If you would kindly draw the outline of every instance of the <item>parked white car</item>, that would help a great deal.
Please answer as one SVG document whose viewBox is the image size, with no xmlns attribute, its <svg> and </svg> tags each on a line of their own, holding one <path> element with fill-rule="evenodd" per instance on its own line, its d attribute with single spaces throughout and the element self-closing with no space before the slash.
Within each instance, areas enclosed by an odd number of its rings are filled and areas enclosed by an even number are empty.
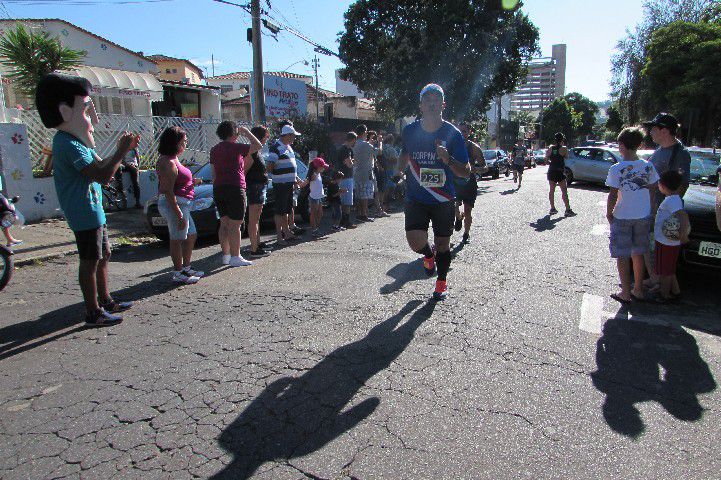
<svg viewBox="0 0 721 480">
<path fill-rule="evenodd" d="M 609 169 L 614 164 L 618 163 L 622 158 L 620 153 L 617 149 L 606 147 L 577 147 L 569 150 L 569 154 L 566 160 L 566 167 L 565 171 L 566 179 L 568 185 L 576 181 L 583 181 L 605 185 Z M 647 159 L 653 154 L 654 150 L 642 150 L 637 152 L 640 158 Z"/>
</svg>

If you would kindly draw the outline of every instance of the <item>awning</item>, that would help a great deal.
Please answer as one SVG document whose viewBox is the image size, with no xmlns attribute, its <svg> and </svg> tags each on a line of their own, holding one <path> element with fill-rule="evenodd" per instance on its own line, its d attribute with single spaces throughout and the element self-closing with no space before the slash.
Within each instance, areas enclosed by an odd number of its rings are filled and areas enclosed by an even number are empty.
<svg viewBox="0 0 721 480">
<path fill-rule="evenodd" d="M 163 101 L 163 89 L 157 78 L 153 74 L 127 71 L 91 66 L 80 66 L 75 70 L 78 75 L 89 80 L 93 87 L 93 92 L 98 95 L 113 97 L 146 97 L 152 102 Z"/>
</svg>

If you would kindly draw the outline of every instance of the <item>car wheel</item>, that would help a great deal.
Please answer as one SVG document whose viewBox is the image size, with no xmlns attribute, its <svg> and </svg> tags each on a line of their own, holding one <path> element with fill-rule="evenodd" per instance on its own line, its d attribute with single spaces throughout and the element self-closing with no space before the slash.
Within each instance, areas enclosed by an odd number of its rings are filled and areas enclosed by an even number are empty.
<svg viewBox="0 0 721 480">
<path fill-rule="evenodd" d="M 566 182 L 567 186 L 570 186 L 575 180 L 573 173 L 570 169 L 566 168 L 564 171 L 564 174 L 566 178 Z"/>
</svg>

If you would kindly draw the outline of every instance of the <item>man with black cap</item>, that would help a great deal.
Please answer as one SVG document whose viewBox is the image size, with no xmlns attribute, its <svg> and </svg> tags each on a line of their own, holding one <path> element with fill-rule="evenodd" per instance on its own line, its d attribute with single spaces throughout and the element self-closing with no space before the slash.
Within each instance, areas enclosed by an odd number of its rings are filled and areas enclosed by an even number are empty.
<svg viewBox="0 0 721 480">
<path fill-rule="evenodd" d="M 108 183 L 114 176 L 120 164 L 130 149 L 137 147 L 139 137 L 124 131 L 119 139 L 115 153 L 105 161 L 99 158 L 94 149 L 93 126 L 98 120 L 90 95 L 92 86 L 85 78 L 53 73 L 43 77 L 37 86 L 35 104 L 45 127 L 58 129 L 53 140 L 53 154 L 54 180 L 59 202 L 70 228 L 75 234 L 79 257 L 79 281 L 87 310 L 86 325 L 92 327 L 112 326 L 122 322 L 122 317 L 114 314 L 132 307 L 132 302 L 117 302 L 111 297 L 108 284 L 108 267 L 110 251 L 100 184 Z"/>
<path fill-rule="evenodd" d="M 672 170 L 681 170 L 683 173 L 683 178 L 684 184 L 680 191 L 680 195 L 683 196 L 688 188 L 690 179 L 690 167 L 691 159 L 690 154 L 684 145 L 677 139 L 676 135 L 677 131 L 680 126 L 677 120 L 673 115 L 666 113 L 660 113 L 652 120 L 643 122 L 643 124 L 649 132 L 653 140 L 659 147 L 649 160 L 654 166 L 660 176 L 667 171 Z M 661 196 L 656 196 L 658 204 L 662 200 Z"/>
<path fill-rule="evenodd" d="M 672 114 L 662 112 L 650 121 L 643 122 L 644 127 L 648 130 L 653 141 L 660 146 L 649 159 L 656 169 L 659 177 L 671 170 L 681 170 L 683 179 L 683 183 L 679 190 L 679 195 L 683 197 L 689 186 L 691 157 L 687 149 L 676 136 L 680 124 Z M 646 267 L 650 277 L 644 284 L 653 290 L 659 283 L 659 278 L 655 273 L 652 262 L 651 251 L 645 254 Z M 653 184 L 654 192 L 652 196 L 655 204 L 652 206 L 653 216 L 664 197 L 658 189 L 658 184 Z M 650 245 L 655 249 L 655 242 L 652 229 Z"/>
</svg>

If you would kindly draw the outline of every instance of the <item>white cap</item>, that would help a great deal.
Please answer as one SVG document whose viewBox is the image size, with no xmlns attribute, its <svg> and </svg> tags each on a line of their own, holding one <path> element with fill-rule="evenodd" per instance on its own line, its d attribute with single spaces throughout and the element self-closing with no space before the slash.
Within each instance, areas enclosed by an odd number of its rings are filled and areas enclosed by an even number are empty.
<svg viewBox="0 0 721 480">
<path fill-rule="evenodd" d="M 443 99 L 444 97 L 444 92 L 441 86 L 437 84 L 428 84 L 421 90 L 420 95 L 420 99 L 422 99 L 425 94 L 432 91 L 432 92 L 439 93 Z"/>
<path fill-rule="evenodd" d="M 302 135 L 296 131 L 293 127 L 292 125 L 285 125 L 284 127 L 283 125 L 281 132 L 281 136 L 292 134 L 298 136 Z"/>
</svg>

